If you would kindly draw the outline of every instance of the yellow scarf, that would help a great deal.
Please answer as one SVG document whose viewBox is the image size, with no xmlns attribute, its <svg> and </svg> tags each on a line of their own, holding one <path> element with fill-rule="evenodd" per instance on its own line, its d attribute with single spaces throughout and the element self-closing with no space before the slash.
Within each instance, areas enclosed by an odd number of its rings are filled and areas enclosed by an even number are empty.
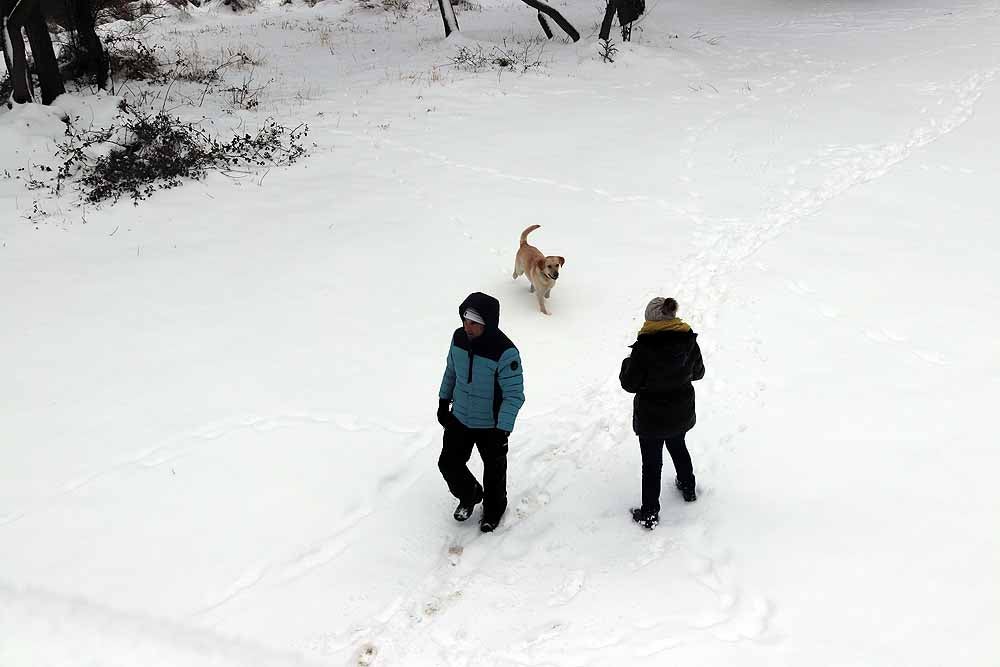
<svg viewBox="0 0 1000 667">
<path fill-rule="evenodd" d="M 638 335 L 648 334 L 666 331 L 670 331 L 691 332 L 691 327 L 681 319 L 676 317 L 671 319 L 663 321 L 645 321 Z"/>
</svg>

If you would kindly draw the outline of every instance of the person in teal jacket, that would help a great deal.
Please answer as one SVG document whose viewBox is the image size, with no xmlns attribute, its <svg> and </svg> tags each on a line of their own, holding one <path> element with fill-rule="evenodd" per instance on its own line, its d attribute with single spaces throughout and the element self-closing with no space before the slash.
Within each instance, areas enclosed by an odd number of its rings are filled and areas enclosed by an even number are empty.
<svg viewBox="0 0 1000 667">
<path fill-rule="evenodd" d="M 491 532 L 497 527 L 507 507 L 506 484 L 508 438 L 514 427 L 517 414 L 524 402 L 522 366 L 518 350 L 499 328 L 499 302 L 491 296 L 478 292 L 468 295 L 458 309 L 463 325 L 454 332 L 439 393 L 438 421 L 444 427 L 443 446 L 437 465 L 451 492 L 459 501 L 453 517 L 459 521 L 468 520 L 478 502 L 484 503 L 480 527 L 483 532 Z M 478 449 L 484 465 L 482 485 L 467 467 L 474 445 Z"/>
</svg>

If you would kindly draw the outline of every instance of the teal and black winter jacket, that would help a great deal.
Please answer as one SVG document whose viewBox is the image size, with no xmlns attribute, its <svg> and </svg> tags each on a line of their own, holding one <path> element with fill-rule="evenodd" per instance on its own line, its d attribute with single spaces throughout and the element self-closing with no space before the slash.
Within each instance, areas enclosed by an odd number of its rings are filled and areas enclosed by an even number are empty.
<svg viewBox="0 0 1000 667">
<path fill-rule="evenodd" d="M 452 401 L 452 414 L 464 426 L 477 429 L 496 428 L 509 433 L 513 431 L 516 416 L 524 401 L 522 368 L 518 350 L 499 328 L 499 302 L 493 297 L 478 292 L 469 295 L 459 308 L 460 319 L 467 308 L 473 308 L 481 314 L 486 324 L 484 334 L 470 341 L 462 327 L 454 331 L 438 399 Z"/>
</svg>

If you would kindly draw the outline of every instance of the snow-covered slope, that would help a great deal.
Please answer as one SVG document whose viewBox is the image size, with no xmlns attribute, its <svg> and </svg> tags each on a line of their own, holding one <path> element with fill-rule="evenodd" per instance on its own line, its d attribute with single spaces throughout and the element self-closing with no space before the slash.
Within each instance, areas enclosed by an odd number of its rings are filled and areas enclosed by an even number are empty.
<svg viewBox="0 0 1000 667">
<path fill-rule="evenodd" d="M 0 665 L 662 665 L 993 665 L 999 662 L 996 512 L 1000 504 L 991 409 L 1000 394 L 997 334 L 999 235 L 994 224 L 1000 17 L 998 3 L 754 4 L 654 2 L 613 65 L 599 61 L 595 32 L 601 4 L 557 5 L 585 34 L 579 43 L 539 43 L 536 17 L 520 3 L 490 3 L 458 16 L 464 32 L 445 42 L 437 15 L 421 6 L 399 14 L 358 10 L 347 3 L 268 8 L 241 18 L 213 8 L 156 23 L 157 38 L 170 52 L 248 50 L 259 56 L 254 79 L 268 84 L 255 111 L 233 110 L 219 97 L 175 112 L 226 127 L 308 122 L 312 155 L 294 167 L 235 181 L 217 175 L 132 205 L 85 208 L 26 189 L 17 169 L 44 163 L 63 127 L 58 114 L 108 119 L 116 98 L 70 94 L 54 106 L 0 111 L 0 142 L 17 149 L 0 184 L 0 363 Z M 478 289 L 501 299 L 501 326 L 522 350 L 527 400 L 510 443 L 509 514 L 492 536 L 451 520 L 453 502 L 436 469 L 441 434 L 432 413 L 457 304 Z M 689 435 L 701 497 L 691 506 L 675 496 L 666 470 L 660 528 L 645 533 L 627 519 L 639 496 L 639 453 L 617 371 L 650 296 L 673 295 L 701 337 L 708 373 L 698 387 L 699 424 Z M 545 318 L 511 268 L 520 230 L 537 222 L 533 243 L 568 260 Z M 505 40 L 536 53 L 543 66 L 524 73 L 465 72 L 449 64 L 459 46 L 488 48 Z"/>
</svg>

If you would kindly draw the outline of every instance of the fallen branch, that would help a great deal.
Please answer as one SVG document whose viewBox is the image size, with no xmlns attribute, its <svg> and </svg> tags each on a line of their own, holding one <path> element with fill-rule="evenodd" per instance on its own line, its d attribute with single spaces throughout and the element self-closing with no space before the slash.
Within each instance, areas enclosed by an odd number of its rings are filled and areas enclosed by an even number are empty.
<svg viewBox="0 0 1000 667">
<path fill-rule="evenodd" d="M 527 5 L 552 18 L 567 34 L 574 42 L 579 41 L 580 37 L 579 33 L 559 12 L 550 6 L 539 0 L 521 0 Z"/>
<path fill-rule="evenodd" d="M 540 12 L 538 12 L 537 17 L 540 24 L 548 39 L 553 39 L 553 33 L 544 15 Z"/>
</svg>

